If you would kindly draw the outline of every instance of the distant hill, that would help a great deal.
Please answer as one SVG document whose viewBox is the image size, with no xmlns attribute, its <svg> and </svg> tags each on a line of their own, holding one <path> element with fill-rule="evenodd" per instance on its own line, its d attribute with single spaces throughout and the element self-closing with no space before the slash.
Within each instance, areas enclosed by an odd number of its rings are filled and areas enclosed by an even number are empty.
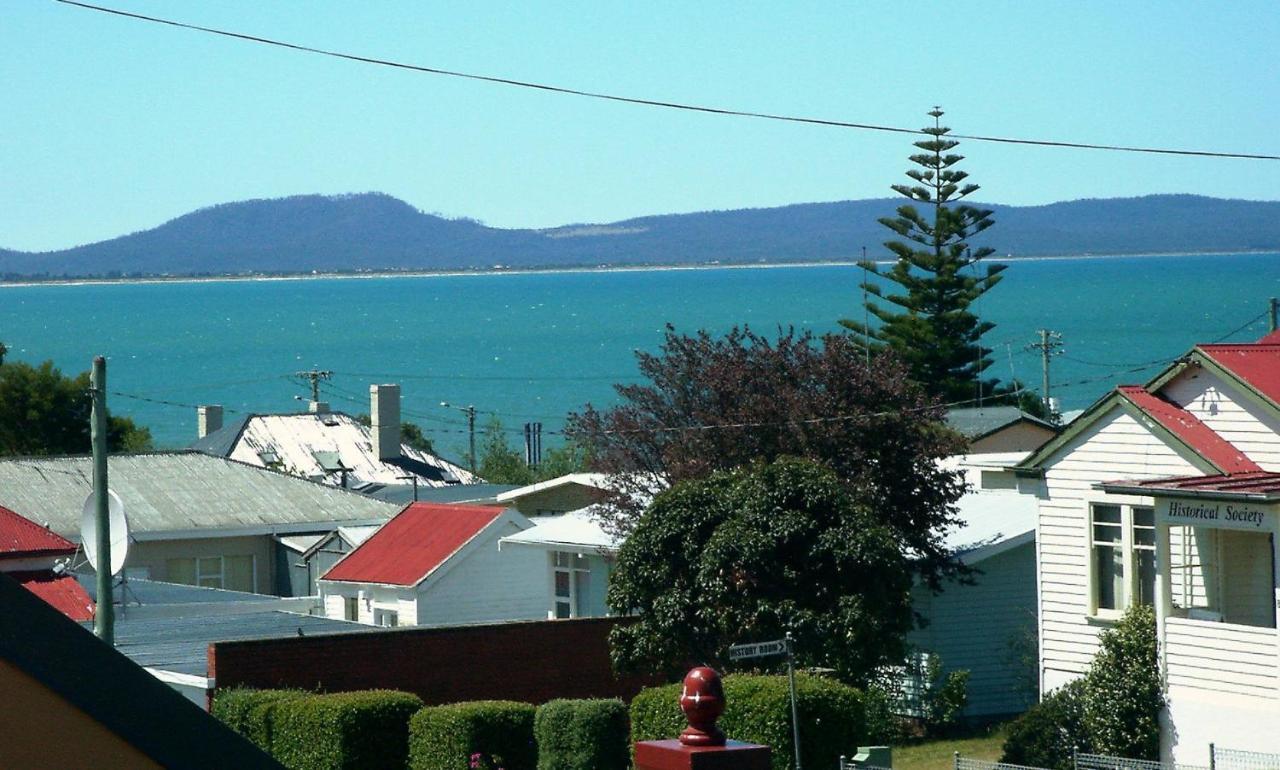
<svg viewBox="0 0 1280 770">
<path fill-rule="evenodd" d="M 0 250 L 0 275 L 7 277 L 71 277 L 125 275 L 184 275 L 342 271 L 419 270 L 614 265 L 827 261 L 857 258 L 865 245 L 871 255 L 883 255 L 888 232 L 876 219 L 892 215 L 901 198 L 789 205 L 783 207 L 651 216 L 604 224 L 578 224 L 543 230 L 497 229 L 467 219 L 448 219 L 421 212 L 402 201 L 380 193 L 337 196 L 310 195 L 229 203 L 195 211 L 149 230 L 65 250 L 37 253 Z M 996 225 L 984 236 L 1000 255 L 1020 256 L 1280 250 L 1280 202 L 1226 200 L 1187 195 L 1159 195 L 1136 198 L 1082 200 L 1030 207 L 994 205 Z"/>
</svg>

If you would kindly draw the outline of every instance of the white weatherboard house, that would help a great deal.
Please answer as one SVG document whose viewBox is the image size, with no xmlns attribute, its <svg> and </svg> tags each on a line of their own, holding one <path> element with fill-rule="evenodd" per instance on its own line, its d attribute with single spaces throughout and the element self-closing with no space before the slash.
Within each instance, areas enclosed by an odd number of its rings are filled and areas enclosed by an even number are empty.
<svg viewBox="0 0 1280 770">
<path fill-rule="evenodd" d="M 535 553 L 543 560 L 538 576 L 544 588 L 543 606 L 548 619 L 560 619 L 607 616 L 606 590 L 620 544 L 619 540 L 606 532 L 599 522 L 595 505 L 579 510 L 537 517 L 532 528 L 502 538 L 499 543 L 504 553 L 521 560 L 527 558 L 527 553 Z"/>
<path fill-rule="evenodd" d="M 540 576 L 546 572 L 544 555 L 531 549 L 513 553 L 499 552 L 499 538 L 529 529 L 533 523 L 517 511 L 498 507 L 418 502 L 408 506 L 341 559 L 320 578 L 319 585 L 326 617 L 382 626 L 435 626 L 545 618 L 546 596 Z"/>
<path fill-rule="evenodd" d="M 1041 688 L 1045 693 L 1083 674 L 1097 651 L 1097 635 L 1134 603 L 1155 604 L 1169 705 L 1162 734 L 1164 758 L 1207 766 L 1209 745 L 1280 754 L 1280 639 L 1276 626 L 1277 603 L 1276 540 L 1280 525 L 1280 333 L 1251 344 L 1198 345 L 1146 386 L 1122 386 L 1089 408 L 1062 433 L 1016 466 L 1021 489 L 1038 497 L 1037 554 Z"/>
</svg>

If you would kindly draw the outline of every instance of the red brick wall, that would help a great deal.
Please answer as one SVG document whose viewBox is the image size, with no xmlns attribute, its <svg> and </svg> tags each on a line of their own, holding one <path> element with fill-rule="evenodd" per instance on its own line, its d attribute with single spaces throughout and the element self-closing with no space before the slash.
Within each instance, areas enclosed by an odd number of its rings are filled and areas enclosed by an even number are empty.
<svg viewBox="0 0 1280 770">
<path fill-rule="evenodd" d="M 293 687 L 331 691 L 385 688 L 414 692 L 430 705 L 482 699 L 506 699 L 539 703 L 555 698 L 618 697 L 628 701 L 644 686 L 661 682 L 656 676 L 614 676 L 609 661 L 607 634 L 622 619 L 591 619 L 525 622 L 443 628 L 405 628 L 371 632 L 212 643 L 208 650 L 208 671 L 218 688 L 241 686 L 265 688 Z"/>
</svg>

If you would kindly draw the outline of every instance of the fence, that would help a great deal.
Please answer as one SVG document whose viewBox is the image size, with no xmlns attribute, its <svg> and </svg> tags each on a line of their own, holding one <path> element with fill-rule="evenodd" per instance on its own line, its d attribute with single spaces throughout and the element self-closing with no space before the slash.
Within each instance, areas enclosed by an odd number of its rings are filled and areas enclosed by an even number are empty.
<svg viewBox="0 0 1280 770">
<path fill-rule="evenodd" d="M 1075 753 L 1073 759 L 1074 770 L 1280 770 L 1280 754 L 1276 754 L 1219 748 L 1210 743 L 1210 766 L 1206 766 L 1151 761 L 1085 753 Z M 953 760 L 953 770 L 1046 770 L 1041 768 L 964 757 L 956 753 Z M 892 770 L 879 766 L 860 763 L 842 756 L 838 770 Z"/>
<path fill-rule="evenodd" d="M 1230 749 L 1219 748 L 1214 744 L 1210 744 L 1210 770 L 1280 770 L 1280 754 L 1276 754 Z"/>
</svg>

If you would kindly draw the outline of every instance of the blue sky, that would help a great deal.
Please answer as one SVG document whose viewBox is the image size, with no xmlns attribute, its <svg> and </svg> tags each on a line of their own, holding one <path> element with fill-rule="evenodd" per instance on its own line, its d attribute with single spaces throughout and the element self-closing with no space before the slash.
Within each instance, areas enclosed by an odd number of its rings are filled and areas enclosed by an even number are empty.
<svg viewBox="0 0 1280 770">
<path fill-rule="evenodd" d="M 906 168 L 910 137 L 664 111 L 371 67 L 121 19 L 42 0 L 6 0 L 0 29 L 0 247 L 40 250 L 65 247 L 150 227 L 195 208 L 232 200 L 310 193 L 385 191 L 429 212 L 472 217 L 498 227 L 547 226 L 661 213 L 886 196 Z M 947 109 L 947 124 L 960 133 L 1277 154 L 1280 90 L 1274 47 L 1280 24 L 1274 1 L 1222 3 L 1042 2 L 670 2 L 492 3 L 100 0 L 121 9 L 389 59 L 634 96 L 918 128 L 934 103 Z M 982 200 L 1013 204 L 1171 192 L 1270 200 L 1279 198 L 1276 161 L 1212 160 L 1011 147 L 967 142 L 961 148 Z"/>
</svg>

